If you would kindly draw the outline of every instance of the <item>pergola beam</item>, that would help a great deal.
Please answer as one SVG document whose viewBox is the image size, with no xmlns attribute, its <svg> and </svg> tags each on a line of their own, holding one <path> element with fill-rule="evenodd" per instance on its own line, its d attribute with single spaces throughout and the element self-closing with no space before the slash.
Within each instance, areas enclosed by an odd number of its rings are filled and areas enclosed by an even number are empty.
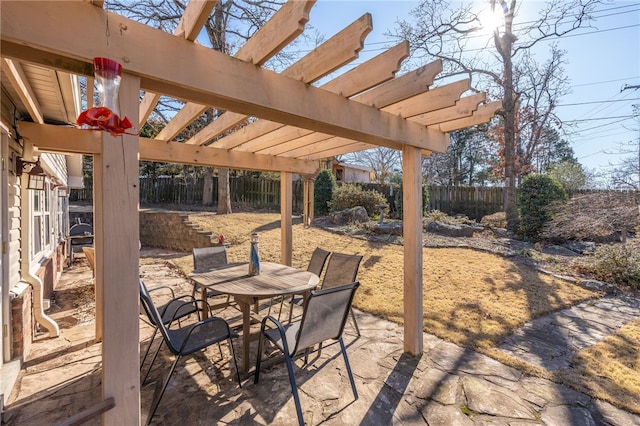
<svg viewBox="0 0 640 426">
<path fill-rule="evenodd" d="M 479 104 L 485 101 L 486 97 L 486 93 L 476 93 L 476 94 L 462 98 L 455 102 L 454 106 L 441 109 L 410 118 L 411 121 L 415 121 L 425 125 L 433 125 L 471 116 L 478 108 Z"/>
<path fill-rule="evenodd" d="M 176 142 L 160 143 L 152 139 L 139 137 L 140 160 L 149 161 L 181 163 L 205 166 L 278 172 L 283 171 L 302 174 L 313 174 L 317 172 L 319 162 L 305 160 L 231 151 L 209 147 L 194 146 Z M 92 155 L 101 153 L 101 132 L 75 128 L 26 122 L 19 122 L 19 130 L 22 137 L 32 142 L 42 152 L 59 152 L 85 154 Z"/>
<path fill-rule="evenodd" d="M 123 17 L 100 10 L 85 3 L 69 2 L 55 3 L 43 2 L 34 7 L 32 3 L 6 2 L 3 6 L 1 26 L 3 55 L 89 76 L 93 75 L 92 62 L 94 56 L 110 56 L 122 61 L 128 73 L 141 77 L 141 88 L 192 102 L 213 105 L 241 113 L 382 146 L 401 144 L 441 152 L 446 144 L 444 134 L 393 115 L 314 87 L 203 47 Z M 108 16 L 112 26 L 123 30 L 111 33 L 109 46 L 104 41 L 104 24 Z"/>
<path fill-rule="evenodd" d="M 261 65 L 276 54 L 285 46 L 303 32 L 304 26 L 308 20 L 309 10 L 316 0 L 311 1 L 291 1 L 286 4 L 249 39 L 234 56 L 239 59 Z M 174 138 L 196 118 L 206 110 L 208 106 L 188 102 L 161 131 L 155 138 L 160 140 L 169 141 Z M 202 24 L 204 25 L 206 18 Z"/>
<path fill-rule="evenodd" d="M 443 132 L 449 132 L 472 126 L 486 123 L 494 116 L 496 112 L 502 108 L 502 101 L 495 101 L 481 106 L 475 111 L 471 117 L 462 118 L 438 124 L 433 127 Z"/>
<path fill-rule="evenodd" d="M 360 18 L 282 72 L 283 75 L 308 83 L 311 83 L 358 57 L 358 52 L 363 48 L 363 39 L 372 29 L 371 15 L 365 14 Z M 185 143 L 201 145 L 205 144 L 223 132 L 247 120 L 249 116 L 228 111 L 215 121 L 210 124 L 192 138 Z M 217 147 L 229 149 L 234 147 L 234 139 L 223 139 L 216 141 Z M 274 130 L 284 124 L 269 122 L 269 129 Z M 262 127 L 266 125 L 267 121 L 260 119 Z"/>
<path fill-rule="evenodd" d="M 345 95 L 344 91 L 348 88 L 354 89 L 358 87 L 359 91 L 347 94 L 354 100 L 372 106 L 383 107 L 400 102 L 426 91 L 442 68 L 441 60 L 435 61 L 420 68 L 395 79 L 388 79 L 381 81 L 376 85 L 370 84 L 366 87 L 353 85 L 354 80 L 372 82 L 371 78 L 376 74 L 370 76 L 365 72 L 372 68 L 371 64 L 382 65 L 382 61 L 373 62 L 377 58 L 386 59 L 385 65 L 390 66 L 395 63 L 389 60 L 395 56 L 388 57 L 380 55 L 352 70 L 358 72 L 344 74 L 325 84 L 321 88 Z M 271 154 L 279 154 L 309 144 L 304 141 L 297 145 L 292 140 L 304 137 L 314 132 L 265 120 L 259 120 L 246 126 L 242 130 L 228 136 L 216 142 L 216 146 L 227 148 L 238 147 L 243 150 L 256 152 L 276 148 Z M 269 133 L 284 127 L 289 131 L 277 133 L 279 139 L 271 140 Z M 389 50 L 397 50 L 396 54 L 403 52 L 398 47 L 408 48 L 408 44 L 402 43 Z M 400 63 L 395 61 L 399 68 Z M 386 145 L 394 148 L 396 146 Z M 281 145 L 286 143 L 286 147 Z"/>
<path fill-rule="evenodd" d="M 197 37 L 217 3 L 217 0 L 190 0 L 187 5 L 180 21 L 174 32 L 175 35 L 193 42 Z M 159 94 L 147 91 L 144 96 L 139 108 L 139 126 L 142 127 L 157 104 L 160 98 Z"/>
</svg>

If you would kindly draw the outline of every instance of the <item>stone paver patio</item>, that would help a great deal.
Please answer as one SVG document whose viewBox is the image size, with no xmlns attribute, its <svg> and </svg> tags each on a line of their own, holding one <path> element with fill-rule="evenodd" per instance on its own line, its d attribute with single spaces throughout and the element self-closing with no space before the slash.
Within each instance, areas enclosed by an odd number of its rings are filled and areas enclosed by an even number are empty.
<svg viewBox="0 0 640 426">
<path fill-rule="evenodd" d="M 323 349 L 320 356 L 311 356 L 309 366 L 299 368 L 303 361 L 298 361 L 296 370 L 305 422 L 310 425 L 480 425 L 640 425 L 640 417 L 550 381 L 527 376 L 488 357 L 424 333 L 424 354 L 420 360 L 402 354 L 402 330 L 400 326 L 357 311 L 362 336 L 358 338 L 348 322 L 345 333 L 345 341 L 360 398 L 354 401 L 339 348 L 334 345 Z M 294 406 L 284 363 L 279 363 L 264 370 L 259 384 L 253 384 L 253 377 L 244 378 L 241 389 L 235 380 L 228 349 L 222 345 L 223 359 L 215 346 L 180 363 L 153 420 L 156 425 L 266 424 L 297 425 Z M 71 310 L 60 310 L 51 314 L 61 325 L 61 337 L 54 339 L 43 338 L 36 342 L 2 416 L 2 425 L 39 425 L 52 424 L 100 401 L 100 344 L 93 343 L 94 325 L 86 315 L 73 315 Z M 191 285 L 161 259 L 173 255 L 169 252 L 143 250 L 142 257 L 153 255 L 158 261 L 154 263 L 143 262 L 140 275 L 148 286 L 163 284 L 176 288 L 176 294 L 191 293 Z M 148 409 L 173 359 L 166 350 L 162 352 L 151 373 L 151 383 L 142 387 L 141 421 L 145 422 Z M 77 265 L 64 275 L 59 294 L 90 282 L 90 273 L 84 265 Z M 152 329 L 141 320 L 142 352 Z M 232 308 L 220 313 L 233 323 L 238 319 Z M 99 426 L 99 418 L 86 423 Z"/>
</svg>

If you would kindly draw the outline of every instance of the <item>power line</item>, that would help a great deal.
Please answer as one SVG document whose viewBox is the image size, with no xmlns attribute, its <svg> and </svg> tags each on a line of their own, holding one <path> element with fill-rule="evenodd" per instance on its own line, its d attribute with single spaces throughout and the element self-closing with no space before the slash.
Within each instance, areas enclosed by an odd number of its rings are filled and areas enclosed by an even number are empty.
<svg viewBox="0 0 640 426">
<path fill-rule="evenodd" d="M 572 123 L 582 122 L 597 121 L 602 120 L 625 119 L 632 118 L 635 116 L 633 115 L 630 115 L 626 116 L 606 117 L 599 118 L 579 119 L 568 121 L 565 122 Z"/>
<path fill-rule="evenodd" d="M 566 104 L 556 104 L 555 107 L 577 106 L 579 105 L 598 104 L 607 103 L 624 102 L 631 101 L 640 100 L 640 98 L 629 98 L 627 99 L 608 100 L 598 101 L 585 102 Z"/>
<path fill-rule="evenodd" d="M 640 79 L 640 75 L 638 76 L 630 77 L 611 80 L 596 82 L 580 84 L 569 86 L 572 88 L 597 85 L 602 84 L 612 83 L 616 82 Z"/>
</svg>

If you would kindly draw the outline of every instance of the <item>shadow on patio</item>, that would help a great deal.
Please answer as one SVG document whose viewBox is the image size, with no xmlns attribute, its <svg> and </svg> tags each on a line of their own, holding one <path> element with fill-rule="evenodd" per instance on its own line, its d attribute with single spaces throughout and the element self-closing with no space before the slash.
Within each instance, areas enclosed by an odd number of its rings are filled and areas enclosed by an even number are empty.
<svg viewBox="0 0 640 426">
<path fill-rule="evenodd" d="M 312 356 L 309 365 L 301 369 L 301 361 L 297 361 L 296 374 L 305 421 L 308 425 L 477 424 L 489 421 L 500 424 L 517 421 L 523 424 L 560 424 L 577 426 L 574 414 L 579 409 L 597 416 L 595 424 L 634 424 L 638 419 L 614 407 L 545 380 L 529 377 L 492 359 L 425 334 L 423 358 L 416 359 L 403 354 L 402 327 L 357 311 L 362 337 L 358 338 L 348 321 L 344 337 L 360 397 L 354 402 L 343 360 L 336 345 L 324 348 L 320 356 Z M 64 274 L 50 316 L 61 322 L 61 337 L 49 340 L 45 335 L 34 343 L 18 382 L 2 415 L 2 425 L 51 425 L 100 401 L 101 345 L 94 343 L 95 325 L 84 320 L 70 320 L 70 316 L 83 315 L 93 302 L 92 296 L 73 300 L 74 289 L 84 286 L 91 280 L 91 272 L 83 262 L 78 262 L 69 272 Z M 242 388 L 237 385 L 227 346 L 222 345 L 223 359 L 215 346 L 180 362 L 155 415 L 152 424 L 236 424 L 241 425 L 262 424 L 297 425 L 294 405 L 284 362 L 262 370 L 260 384 L 254 385 L 253 376 L 243 379 Z M 148 286 L 169 285 L 179 294 L 191 294 L 192 285 L 165 261 L 172 253 L 159 253 L 153 252 L 156 262 L 147 260 L 140 266 L 141 277 Z M 173 359 L 167 351 L 162 351 L 151 372 L 149 383 L 141 388 L 141 423 L 145 421 L 148 410 Z M 146 348 L 152 329 L 141 320 L 141 354 Z M 233 324 L 240 318 L 234 308 L 220 312 Z M 253 342 L 251 360 L 255 362 L 257 342 Z M 100 425 L 98 417 L 85 424 Z M 239 340 L 235 340 L 236 356 L 239 352 Z M 149 257 L 144 248 L 141 257 Z"/>
</svg>

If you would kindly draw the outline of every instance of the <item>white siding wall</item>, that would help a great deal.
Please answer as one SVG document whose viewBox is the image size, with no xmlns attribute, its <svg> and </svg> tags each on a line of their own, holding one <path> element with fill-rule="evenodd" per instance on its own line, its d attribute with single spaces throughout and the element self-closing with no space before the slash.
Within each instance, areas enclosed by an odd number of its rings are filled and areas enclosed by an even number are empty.
<svg viewBox="0 0 640 426">
<path fill-rule="evenodd" d="M 344 182 L 350 183 L 357 182 L 366 183 L 370 183 L 370 175 L 369 171 L 362 170 L 346 167 L 345 166 L 344 173 Z"/>
</svg>

